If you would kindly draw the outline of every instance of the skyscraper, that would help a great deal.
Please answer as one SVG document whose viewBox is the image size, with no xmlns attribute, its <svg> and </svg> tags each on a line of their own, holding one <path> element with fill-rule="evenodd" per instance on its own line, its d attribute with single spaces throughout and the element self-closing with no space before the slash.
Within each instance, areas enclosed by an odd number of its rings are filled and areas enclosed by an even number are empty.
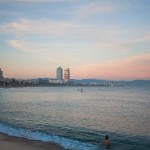
<svg viewBox="0 0 150 150">
<path fill-rule="evenodd" d="M 0 78 L 3 78 L 3 72 L 0 68 Z"/>
<path fill-rule="evenodd" d="M 57 70 L 57 78 L 58 80 L 62 80 L 63 78 L 63 71 L 61 67 L 58 67 Z"/>
<path fill-rule="evenodd" d="M 68 68 L 64 70 L 64 82 L 67 83 L 69 82 L 70 78 L 70 72 L 69 68 Z"/>
</svg>

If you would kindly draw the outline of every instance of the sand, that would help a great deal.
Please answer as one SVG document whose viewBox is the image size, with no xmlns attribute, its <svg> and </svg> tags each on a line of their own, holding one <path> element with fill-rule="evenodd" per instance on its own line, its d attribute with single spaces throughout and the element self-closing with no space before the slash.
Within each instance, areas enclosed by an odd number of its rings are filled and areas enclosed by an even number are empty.
<svg viewBox="0 0 150 150">
<path fill-rule="evenodd" d="M 0 150 L 64 150 L 64 149 L 57 145 L 52 143 L 46 143 L 38 141 L 34 141 L 22 138 L 8 136 L 3 134 L 0 134 Z"/>
</svg>

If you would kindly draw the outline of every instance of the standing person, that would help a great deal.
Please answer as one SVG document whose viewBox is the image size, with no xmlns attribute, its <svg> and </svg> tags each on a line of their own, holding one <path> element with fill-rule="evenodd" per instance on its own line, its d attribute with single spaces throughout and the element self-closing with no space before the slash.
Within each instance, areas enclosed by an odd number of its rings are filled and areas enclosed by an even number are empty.
<svg viewBox="0 0 150 150">
<path fill-rule="evenodd" d="M 106 135 L 103 141 L 103 143 L 106 147 L 110 148 L 111 144 L 111 140 L 110 142 L 108 135 Z"/>
</svg>

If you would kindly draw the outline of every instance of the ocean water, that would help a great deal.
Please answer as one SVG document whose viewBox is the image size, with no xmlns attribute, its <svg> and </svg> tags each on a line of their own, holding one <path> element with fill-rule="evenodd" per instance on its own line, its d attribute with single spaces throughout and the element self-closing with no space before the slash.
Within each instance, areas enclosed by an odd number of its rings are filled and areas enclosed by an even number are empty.
<svg viewBox="0 0 150 150">
<path fill-rule="evenodd" d="M 112 143 L 111 150 L 150 150 L 150 86 L 123 86 L 121 87 L 50 87 L 37 87 L 15 88 L 0 88 L 0 132 L 11 136 L 24 137 L 33 140 L 37 140 L 45 142 L 53 142 L 58 144 L 69 150 L 101 150 L 105 149 L 102 143 L 103 138 L 108 134 Z M 79 89 L 83 88 L 83 92 L 79 92 Z"/>
</svg>

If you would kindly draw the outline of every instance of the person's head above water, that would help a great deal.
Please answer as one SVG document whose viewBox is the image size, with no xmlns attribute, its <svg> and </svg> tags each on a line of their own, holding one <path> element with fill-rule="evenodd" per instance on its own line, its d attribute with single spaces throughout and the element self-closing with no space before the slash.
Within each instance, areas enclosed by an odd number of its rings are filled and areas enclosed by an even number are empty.
<svg viewBox="0 0 150 150">
<path fill-rule="evenodd" d="M 105 139 L 109 139 L 108 134 L 107 136 L 106 134 Z"/>
</svg>

